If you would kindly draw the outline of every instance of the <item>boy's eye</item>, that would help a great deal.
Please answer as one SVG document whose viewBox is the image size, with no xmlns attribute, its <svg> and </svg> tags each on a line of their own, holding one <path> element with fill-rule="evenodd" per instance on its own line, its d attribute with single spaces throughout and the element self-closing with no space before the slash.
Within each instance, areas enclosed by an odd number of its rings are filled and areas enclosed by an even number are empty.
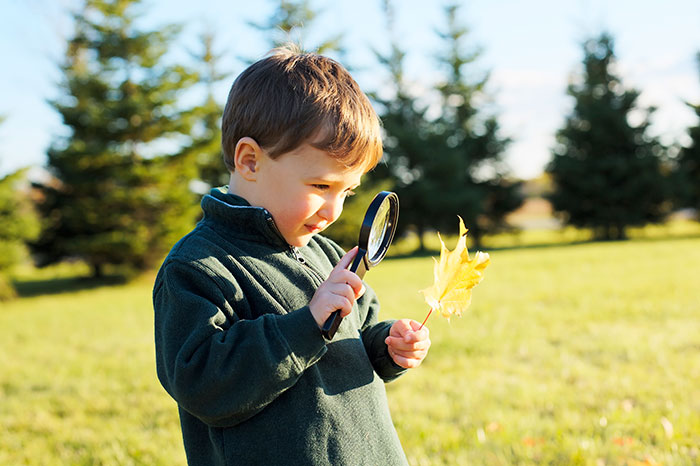
<svg viewBox="0 0 700 466">
<path fill-rule="evenodd" d="M 326 184 L 312 184 L 311 186 L 315 189 L 317 189 L 321 191 L 326 191 L 330 189 L 330 185 Z M 344 192 L 344 196 L 347 197 L 354 196 L 355 192 L 351 189 L 349 189 Z"/>
</svg>

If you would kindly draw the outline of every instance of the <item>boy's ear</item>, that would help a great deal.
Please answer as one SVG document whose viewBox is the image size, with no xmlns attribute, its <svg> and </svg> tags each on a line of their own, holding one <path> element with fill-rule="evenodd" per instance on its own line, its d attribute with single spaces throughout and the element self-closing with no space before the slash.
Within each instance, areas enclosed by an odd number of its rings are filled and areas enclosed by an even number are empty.
<svg viewBox="0 0 700 466">
<path fill-rule="evenodd" d="M 243 137 L 236 144 L 234 160 L 235 166 L 235 171 L 241 176 L 248 181 L 255 181 L 259 164 L 262 156 L 262 150 L 258 143 L 253 139 L 249 137 Z"/>
</svg>

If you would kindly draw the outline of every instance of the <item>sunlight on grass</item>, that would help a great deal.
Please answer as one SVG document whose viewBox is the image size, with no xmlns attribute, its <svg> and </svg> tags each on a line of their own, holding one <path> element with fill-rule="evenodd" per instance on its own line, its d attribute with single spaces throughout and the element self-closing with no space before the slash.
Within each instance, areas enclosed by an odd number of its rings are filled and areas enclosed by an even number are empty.
<svg viewBox="0 0 700 466">
<path fill-rule="evenodd" d="M 700 306 L 696 283 L 700 273 L 700 238 L 680 238 L 670 239 L 649 238 L 633 241 L 490 251 L 492 261 L 481 284 L 474 289 L 472 305 L 462 318 L 433 315 L 428 320 L 433 346 L 424 365 L 387 386 L 391 409 L 402 442 L 412 465 L 537 465 L 541 464 L 626 465 L 692 465 L 700 463 Z M 38 275 L 21 274 L 19 286 L 27 297 L 0 305 L 0 426 L 0 464 L 109 464 L 180 465 L 185 463 L 176 406 L 160 386 L 155 376 L 150 276 L 125 285 L 115 282 L 96 288 L 81 280 L 52 282 L 49 270 Z M 418 291 L 432 283 L 432 259 L 428 257 L 388 259 L 365 276 L 383 303 L 381 318 L 409 317 L 422 322 L 428 310 Z M 61 269 L 58 278 L 72 280 L 68 270 Z"/>
<path fill-rule="evenodd" d="M 697 464 L 700 452 L 700 340 L 700 306 L 693 277 L 700 276 L 700 239 L 645 242 L 593 243 L 564 247 L 493 252 L 484 280 L 474 291 L 472 306 L 463 318 L 452 318 L 450 322 L 433 315 L 428 322 L 434 347 L 421 369 L 388 386 L 391 407 L 403 443 L 412 465 L 433 464 L 624 464 L 647 460 L 665 464 L 684 465 Z M 428 310 L 417 291 L 431 282 L 430 265 L 423 259 L 390 259 L 366 277 L 379 294 L 386 317 L 408 316 L 421 322 Z"/>
<path fill-rule="evenodd" d="M 175 404 L 164 393 L 156 380 L 154 363 L 152 311 L 150 301 L 150 280 L 131 284 L 27 298 L 3 305 L 0 315 L 0 368 L 0 396 L 3 401 L 0 413 L 3 434 L 0 438 L 0 464 L 160 464 L 165 465 L 184 464 L 184 452 L 182 448 Z"/>
</svg>

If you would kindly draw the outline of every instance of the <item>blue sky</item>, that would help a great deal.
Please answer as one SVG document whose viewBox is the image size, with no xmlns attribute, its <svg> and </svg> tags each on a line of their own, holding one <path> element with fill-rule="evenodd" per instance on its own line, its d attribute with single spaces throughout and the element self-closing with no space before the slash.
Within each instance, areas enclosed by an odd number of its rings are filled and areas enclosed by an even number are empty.
<svg viewBox="0 0 700 466">
<path fill-rule="evenodd" d="M 700 72 L 694 57 L 700 49 L 700 3 L 696 0 L 528 0 L 464 0 L 460 16 L 470 31 L 468 45 L 480 46 L 483 52 L 476 66 L 479 72 L 489 71 L 490 108 L 497 112 L 504 135 L 513 139 L 506 158 L 515 175 L 528 178 L 539 175 L 548 160 L 555 134 L 573 103 L 564 93 L 570 75 L 577 70 L 582 57 L 581 42 L 605 29 L 614 35 L 619 74 L 626 86 L 641 90 L 640 104 L 658 106 L 651 131 L 667 143 L 687 141 L 686 127 L 697 124 L 697 119 L 684 102 L 700 103 Z M 0 113 L 7 118 L 0 128 L 0 176 L 24 166 L 42 165 L 51 140 L 65 131 L 47 100 L 56 97 L 60 76 L 55 65 L 63 52 L 65 39 L 70 33 L 70 21 L 64 11 L 78 0 L 0 0 L 0 54 L 3 70 L 0 74 Z M 239 57 L 259 57 L 267 51 L 267 42 L 248 22 L 264 22 L 273 10 L 273 2 L 258 0 L 145 0 L 147 14 L 143 24 L 149 28 L 172 21 L 186 24 L 181 44 L 172 52 L 184 55 L 185 47 L 193 48 L 193 38 L 206 29 L 216 32 L 218 49 L 224 54 L 223 65 L 233 74 L 221 88 L 218 98 L 223 104 L 231 81 L 244 65 Z M 386 82 L 386 73 L 377 63 L 371 50 L 387 51 L 388 38 L 380 0 L 318 1 L 311 3 L 323 11 L 310 32 L 309 42 L 342 31 L 347 52 L 345 63 L 354 69 L 353 75 L 365 90 L 380 90 Z M 419 95 L 441 78 L 434 56 L 441 46 L 435 31 L 445 27 L 441 1 L 394 0 L 398 40 L 407 53 L 407 77 Z"/>
</svg>

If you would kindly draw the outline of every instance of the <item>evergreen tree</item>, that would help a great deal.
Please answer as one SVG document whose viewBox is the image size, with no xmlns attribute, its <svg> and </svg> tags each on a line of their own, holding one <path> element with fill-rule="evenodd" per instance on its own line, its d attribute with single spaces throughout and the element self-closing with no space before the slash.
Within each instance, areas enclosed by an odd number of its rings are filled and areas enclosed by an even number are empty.
<svg viewBox="0 0 700 466">
<path fill-rule="evenodd" d="M 26 169 L 6 176 L 0 180 L 0 300 L 11 298 L 16 294 L 9 278 L 9 274 L 13 268 L 27 258 L 27 251 L 26 242 L 35 239 L 39 233 L 39 221 L 36 213 L 33 208 L 33 203 L 29 196 L 29 184 L 26 180 Z"/>
<path fill-rule="evenodd" d="M 666 213 L 668 193 L 667 181 L 662 173 L 663 148 L 658 141 L 647 134 L 652 109 L 641 109 L 637 103 L 639 91 L 624 88 L 620 78 L 614 74 L 615 58 L 612 37 L 604 32 L 600 37 L 584 42 L 583 73 L 568 86 L 567 94 L 575 99 L 575 105 L 563 128 L 557 132 L 557 143 L 547 170 L 552 176 L 555 190 L 550 197 L 554 209 L 564 215 L 565 222 L 570 225 L 592 228 L 596 239 L 625 239 L 627 226 L 640 225 L 661 220 Z M 630 124 L 630 113 L 634 111 L 647 115 L 639 125 Z"/>
<path fill-rule="evenodd" d="M 439 201 L 435 197 L 435 180 L 424 176 L 425 167 L 431 160 L 440 156 L 434 149 L 438 143 L 431 125 L 426 116 L 427 107 L 420 105 L 408 89 L 404 74 L 404 65 L 405 53 L 401 48 L 395 35 L 394 10 L 389 0 L 383 0 L 383 6 L 387 21 L 387 29 L 390 35 L 390 52 L 385 55 L 375 52 L 380 63 L 389 71 L 390 81 L 393 88 L 393 96 L 384 99 L 375 93 L 372 97 L 381 107 L 380 114 L 385 135 L 384 140 L 385 153 L 382 162 L 375 170 L 371 177 L 376 181 L 389 178 L 389 185 L 398 194 L 400 201 L 400 213 L 397 234 L 403 234 L 409 229 L 416 230 L 420 244 L 420 250 L 425 250 L 424 237 L 423 233 L 431 226 L 428 213 L 435 209 L 440 209 Z"/>
<path fill-rule="evenodd" d="M 308 33 L 312 28 L 313 23 L 320 13 L 312 8 L 310 0 L 279 0 L 278 5 L 272 15 L 266 23 L 257 23 L 251 22 L 250 25 L 266 34 L 270 42 L 271 48 L 275 48 L 291 42 L 296 44 L 301 48 L 307 51 L 322 54 L 327 54 L 331 52 L 343 53 L 341 32 L 311 47 L 308 44 Z"/>
<path fill-rule="evenodd" d="M 205 103 L 195 111 L 196 122 L 194 129 L 194 142 L 191 147 L 196 154 L 200 180 L 204 182 L 211 187 L 226 185 L 229 181 L 229 174 L 225 166 L 221 149 L 221 119 L 223 112 L 223 107 L 214 97 L 214 86 L 229 75 L 220 71 L 219 62 L 221 55 L 217 55 L 214 49 L 214 36 L 210 33 L 206 33 L 201 37 L 202 45 L 201 53 L 195 54 L 194 59 L 204 67 L 199 82 L 206 87 Z"/>
<path fill-rule="evenodd" d="M 403 76 L 403 62 L 404 54 L 393 39 L 391 55 L 379 58 L 389 69 L 396 87 L 395 97 L 389 101 L 381 101 L 385 109 L 382 118 L 387 136 L 385 143 L 387 154 L 386 162 L 401 200 L 403 226 L 411 225 L 416 231 L 420 241 L 420 248 L 424 250 L 423 233 L 430 228 L 436 228 L 445 233 L 457 232 L 457 215 L 463 217 L 478 247 L 482 234 L 503 228 L 505 214 L 519 206 L 522 201 L 517 184 L 507 180 L 502 157 L 509 140 L 498 136 L 499 128 L 496 117 L 487 115 L 477 106 L 477 99 L 484 96 L 488 76 L 471 82 L 466 75 L 466 69 L 474 65 L 481 52 L 464 53 L 463 47 L 467 29 L 459 25 L 457 18 L 457 5 L 446 7 L 447 32 L 440 35 L 446 43 L 446 53 L 439 61 L 448 71 L 446 80 L 437 86 L 441 100 L 440 115 L 434 119 L 427 118 L 427 107 L 419 105 L 415 97 L 409 95 Z M 385 1 L 385 8 L 391 19 L 390 4 Z"/>
<path fill-rule="evenodd" d="M 433 217 L 431 224 L 443 231 L 458 232 L 455 214 L 461 215 L 470 231 L 470 235 L 478 247 L 484 233 L 493 233 L 507 226 L 505 220 L 506 214 L 520 206 L 523 200 L 520 191 L 521 183 L 509 180 L 508 169 L 503 160 L 504 152 L 511 140 L 499 136 L 499 125 L 495 116 L 486 114 L 483 108 L 479 108 L 477 100 L 485 98 L 488 75 L 470 80 L 467 73 L 474 74 L 475 64 L 481 54 L 480 49 L 464 52 L 464 43 L 469 30 L 458 22 L 458 4 L 451 4 L 444 9 L 447 22 L 446 32 L 439 35 L 446 44 L 446 52 L 439 61 L 448 72 L 446 81 L 437 86 L 442 98 L 442 114 L 434 123 L 440 146 L 441 159 L 431 159 L 438 194 L 441 199 L 441 209 L 432 209 Z"/>
<path fill-rule="evenodd" d="M 677 167 L 678 191 L 680 191 L 680 198 L 679 203 L 680 207 L 691 207 L 700 212 L 700 104 L 695 105 L 688 103 L 695 113 L 698 118 L 698 124 L 688 129 L 688 133 L 691 140 L 690 145 L 681 149 Z M 698 67 L 700 71 L 700 52 L 697 56 Z"/>
<path fill-rule="evenodd" d="M 63 75 L 62 94 L 53 104 L 70 131 L 66 137 L 53 143 L 48 152 L 48 169 L 55 177 L 55 183 L 41 185 L 45 200 L 40 206 L 45 220 L 43 235 L 35 245 L 43 265 L 67 258 L 81 258 L 91 266 L 94 276 L 100 276 L 106 264 L 124 264 L 141 270 L 153 266 L 181 235 L 192 226 L 196 205 L 188 187 L 191 180 L 196 177 L 196 167 L 190 147 L 194 111 L 178 107 L 178 97 L 197 81 L 197 76 L 183 66 L 167 64 L 163 56 L 179 31 L 177 26 L 165 27 L 158 31 L 141 31 L 136 25 L 139 0 L 85 0 L 81 11 L 73 13 L 75 33 L 68 43 L 65 59 L 61 67 Z"/>
</svg>

